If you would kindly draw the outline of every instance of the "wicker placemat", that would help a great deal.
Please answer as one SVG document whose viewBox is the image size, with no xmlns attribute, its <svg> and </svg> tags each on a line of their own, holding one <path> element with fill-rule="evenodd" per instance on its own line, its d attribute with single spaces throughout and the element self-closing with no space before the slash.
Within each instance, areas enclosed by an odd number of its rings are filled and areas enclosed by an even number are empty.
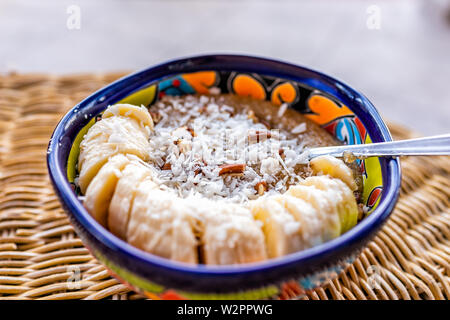
<svg viewBox="0 0 450 320">
<path fill-rule="evenodd" d="M 47 174 L 45 159 L 48 140 L 57 122 L 65 111 L 94 91 L 124 74 L 117 73 L 102 75 L 92 74 L 61 76 L 11 74 L 0 77 L 0 299 L 138 299 L 142 297 L 110 277 L 104 267 L 91 256 L 75 233 L 52 190 Z M 402 159 L 403 179 L 401 196 L 395 211 L 388 222 L 351 267 L 323 287 L 303 295 L 301 299 L 450 299 L 450 157 L 413 157 Z M 414 136 L 410 131 L 396 125 L 391 125 L 392 134 L 398 139 Z M 299 293 L 287 287 L 282 298 L 294 298 Z"/>
</svg>

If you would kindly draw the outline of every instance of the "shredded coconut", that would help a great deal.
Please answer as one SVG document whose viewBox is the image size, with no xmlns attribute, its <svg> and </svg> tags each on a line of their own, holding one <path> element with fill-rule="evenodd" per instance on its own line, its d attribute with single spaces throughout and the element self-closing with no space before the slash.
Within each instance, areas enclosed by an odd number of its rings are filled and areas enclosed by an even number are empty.
<svg viewBox="0 0 450 320">
<path fill-rule="evenodd" d="M 255 187 L 258 182 L 264 181 L 267 185 L 268 193 L 281 193 L 287 190 L 288 183 L 292 183 L 301 178 L 295 174 L 295 166 L 302 163 L 303 144 L 298 137 L 293 139 L 282 129 L 268 130 L 264 124 L 252 120 L 246 112 L 220 102 L 220 96 L 196 96 L 189 95 L 182 97 L 167 96 L 151 107 L 151 112 L 157 112 L 161 118 L 150 136 L 149 158 L 155 167 L 158 184 L 173 190 L 183 198 L 200 195 L 214 200 L 223 199 L 238 203 L 244 203 L 259 196 Z M 223 175 L 219 174 L 222 165 L 245 164 L 243 171 L 232 172 Z M 287 104 L 280 107 L 279 117 L 286 110 Z M 279 155 L 283 151 L 283 160 Z M 238 170 L 243 166 L 236 166 Z"/>
<path fill-rule="evenodd" d="M 284 103 L 280 106 L 278 113 L 277 114 L 277 115 L 280 119 L 283 116 L 286 111 L 288 107 L 288 104 Z"/>
<path fill-rule="evenodd" d="M 297 134 L 305 132 L 307 128 L 306 125 L 306 123 L 302 123 L 298 125 L 294 128 L 293 128 L 291 132 L 295 134 Z"/>
</svg>

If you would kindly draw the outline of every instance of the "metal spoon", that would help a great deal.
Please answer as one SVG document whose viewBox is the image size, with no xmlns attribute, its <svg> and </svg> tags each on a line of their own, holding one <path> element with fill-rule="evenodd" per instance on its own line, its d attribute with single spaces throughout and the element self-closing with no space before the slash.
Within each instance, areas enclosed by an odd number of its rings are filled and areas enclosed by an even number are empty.
<svg viewBox="0 0 450 320">
<path fill-rule="evenodd" d="M 378 157 L 393 156 L 409 156 L 414 155 L 418 156 L 429 155 L 450 155 L 450 134 L 396 141 L 369 144 L 347 145 L 326 147 L 312 148 L 306 151 L 309 159 L 311 159 L 323 155 L 330 155 L 336 157 L 343 157 L 349 160 L 356 158 Z"/>
</svg>

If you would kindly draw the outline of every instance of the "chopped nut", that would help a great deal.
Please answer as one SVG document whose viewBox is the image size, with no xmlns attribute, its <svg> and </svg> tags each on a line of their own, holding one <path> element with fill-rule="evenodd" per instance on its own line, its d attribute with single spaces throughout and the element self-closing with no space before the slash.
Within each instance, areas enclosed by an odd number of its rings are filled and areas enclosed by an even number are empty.
<svg viewBox="0 0 450 320">
<path fill-rule="evenodd" d="M 156 124 L 160 121 L 162 117 L 158 112 L 154 112 L 150 111 L 150 114 L 154 123 L 155 124 Z"/>
<path fill-rule="evenodd" d="M 203 170 L 202 167 L 207 166 L 207 164 L 205 160 L 203 159 L 201 159 L 201 162 L 195 163 L 193 167 L 195 175 L 195 176 L 199 174 L 203 174 Z"/>
<path fill-rule="evenodd" d="M 182 139 L 178 139 L 176 142 L 176 144 L 181 153 L 185 153 L 191 150 L 192 148 L 192 143 L 189 141 Z"/>
<path fill-rule="evenodd" d="M 249 110 L 247 113 L 248 120 L 249 119 L 250 119 L 255 123 L 259 122 L 259 120 L 257 116 L 255 114 L 253 110 Z"/>
<path fill-rule="evenodd" d="M 199 113 L 202 114 L 206 112 L 207 110 L 207 105 L 205 104 L 200 108 L 199 109 Z"/>
<path fill-rule="evenodd" d="M 264 194 L 265 191 L 267 191 L 267 183 L 265 181 L 261 181 L 259 182 L 255 185 L 255 189 L 260 196 Z"/>
<path fill-rule="evenodd" d="M 193 167 L 195 175 L 196 177 L 199 174 L 203 173 L 201 166 L 201 164 L 197 163 L 193 166 Z"/>
<path fill-rule="evenodd" d="M 171 134 L 173 138 L 178 139 L 186 139 L 191 140 L 192 138 L 192 133 L 185 125 L 174 130 Z"/>
<path fill-rule="evenodd" d="M 195 132 L 192 128 L 186 127 L 186 130 L 194 137 L 196 137 L 197 136 Z"/>
<path fill-rule="evenodd" d="M 222 169 L 219 172 L 219 176 L 227 174 L 229 175 L 238 176 L 242 176 L 245 170 L 246 164 L 226 164 L 218 166 Z"/>
<path fill-rule="evenodd" d="M 269 122 L 264 119 L 260 119 L 254 112 L 253 110 L 249 110 L 247 113 L 247 118 L 253 120 L 254 123 L 259 123 L 263 124 L 269 131 L 271 128 L 271 126 Z"/>
<path fill-rule="evenodd" d="M 282 159 L 283 161 L 285 158 L 284 149 L 279 149 L 278 153 Z"/>
<path fill-rule="evenodd" d="M 171 163 L 167 162 L 161 167 L 161 170 L 171 170 Z"/>
<path fill-rule="evenodd" d="M 174 144 L 178 146 L 180 152 L 185 153 L 190 150 L 192 149 L 192 145 L 191 141 L 194 134 L 193 130 L 185 126 L 178 128 L 172 132 L 172 136 L 174 139 Z"/>
</svg>

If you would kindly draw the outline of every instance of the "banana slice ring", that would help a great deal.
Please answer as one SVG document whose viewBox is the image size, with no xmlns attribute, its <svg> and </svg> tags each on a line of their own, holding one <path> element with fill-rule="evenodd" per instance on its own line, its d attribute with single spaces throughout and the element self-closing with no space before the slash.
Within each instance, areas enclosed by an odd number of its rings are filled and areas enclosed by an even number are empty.
<svg viewBox="0 0 450 320">
<path fill-rule="evenodd" d="M 339 214 L 337 210 L 335 201 L 329 199 L 327 193 L 312 186 L 295 185 L 297 186 L 291 186 L 286 193 L 289 195 L 302 199 L 312 205 L 316 210 L 321 221 L 322 231 L 322 240 L 327 241 L 335 238 L 340 235 L 341 225 Z"/>
<path fill-rule="evenodd" d="M 324 175 L 330 175 L 331 177 L 339 179 L 346 183 L 349 188 L 353 191 L 357 190 L 357 185 L 354 178 L 352 170 L 346 165 L 343 161 L 331 156 L 326 155 L 314 158 L 310 161 L 310 165 L 315 175 L 323 174 Z"/>
<path fill-rule="evenodd" d="M 110 117 L 97 122 L 91 127 L 80 145 L 80 151 L 78 167 L 80 173 L 79 178 L 79 183 L 81 191 L 85 193 L 88 186 L 93 178 L 110 157 L 118 153 L 129 154 L 134 154 L 143 160 L 147 160 L 148 156 L 147 151 L 149 144 L 149 133 L 140 126 L 134 118 L 119 117 Z"/>
<path fill-rule="evenodd" d="M 122 239 L 126 239 L 126 236 L 129 218 L 135 195 L 137 186 L 144 180 L 151 176 L 151 170 L 143 164 L 137 161 L 133 161 L 127 165 L 122 171 L 122 175 L 117 184 L 109 208 L 109 212 L 107 222 L 108 227 L 111 232 Z"/>
<path fill-rule="evenodd" d="M 274 196 L 275 201 L 279 202 L 300 224 L 300 229 L 302 237 L 302 243 L 303 241 L 302 249 L 304 249 L 318 245 L 323 243 L 321 222 L 319 218 L 316 209 L 312 205 L 305 201 L 301 199 L 287 194 L 282 194 L 284 195 Z"/>
<path fill-rule="evenodd" d="M 341 234 L 353 227 L 357 223 L 358 209 L 353 193 L 345 183 L 338 179 L 332 179 L 326 176 L 313 176 L 305 179 L 301 184 L 307 186 L 313 186 L 323 191 L 328 193 L 328 199 L 335 201 L 340 218 L 341 224 Z"/>
<path fill-rule="evenodd" d="M 111 158 L 99 171 L 90 184 L 86 191 L 84 203 L 85 207 L 90 213 L 101 225 L 106 226 L 108 211 L 109 206 L 122 170 L 130 161 L 127 157 L 121 154 L 118 154 Z"/>
<path fill-rule="evenodd" d="M 103 119 L 106 118 L 118 116 L 122 116 L 126 117 L 133 118 L 139 122 L 143 126 L 148 126 L 152 131 L 154 127 L 153 119 L 147 109 L 143 105 L 141 107 L 129 104 L 117 104 L 111 106 L 106 109 L 102 116 Z"/>
<path fill-rule="evenodd" d="M 197 250 L 198 242 L 194 234 L 190 217 L 183 212 L 183 207 L 174 198 L 173 194 L 158 189 L 155 183 L 147 179 L 140 183 L 137 189 L 128 225 L 126 239 L 132 245 L 143 250 L 162 257 L 182 262 L 191 263 L 198 263 L 198 259 Z"/>
<path fill-rule="evenodd" d="M 266 238 L 266 244 L 269 258 L 275 258 L 294 252 L 301 250 L 304 246 L 301 231 L 301 224 L 278 202 L 272 197 L 265 197 L 252 202 L 250 208 L 256 219 L 262 222 L 262 229 Z"/>
<path fill-rule="evenodd" d="M 201 238 L 203 243 L 202 250 L 203 256 L 206 264 L 211 264 L 220 265 L 246 263 L 261 261 L 267 258 L 263 232 L 253 217 L 249 210 L 237 205 L 230 204 L 229 206 L 223 207 L 213 215 L 205 215 L 203 225 L 204 226 Z M 210 203 L 209 208 L 213 207 L 214 203 Z"/>
</svg>

